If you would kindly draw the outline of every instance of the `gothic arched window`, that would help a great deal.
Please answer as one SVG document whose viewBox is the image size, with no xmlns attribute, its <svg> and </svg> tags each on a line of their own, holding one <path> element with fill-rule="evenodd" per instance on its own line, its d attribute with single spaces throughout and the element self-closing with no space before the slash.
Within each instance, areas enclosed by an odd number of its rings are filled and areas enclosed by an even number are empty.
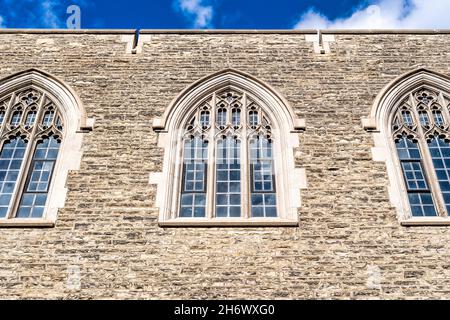
<svg viewBox="0 0 450 320">
<path fill-rule="evenodd" d="M 28 88 L 23 90 L 19 90 L 4 98 L 0 103 L 0 111 L 4 116 L 1 123 L 0 132 L 1 141 L 0 156 L 0 219 L 9 217 L 22 218 L 42 218 L 55 165 L 57 159 L 62 138 L 63 124 L 58 110 L 53 101 L 41 91 L 33 88 Z"/>
<path fill-rule="evenodd" d="M 54 226 L 58 208 L 63 206 L 66 193 L 65 184 L 68 170 L 77 168 L 81 159 L 81 133 L 91 128 L 85 124 L 86 119 L 80 103 L 69 89 L 49 75 L 37 70 L 28 70 L 0 81 L 0 226 Z"/>
<path fill-rule="evenodd" d="M 401 77 L 389 85 L 378 97 L 372 111 L 372 118 L 365 120 L 365 128 L 374 132 L 377 146 L 374 150 L 374 157 L 386 160 L 389 177 L 391 181 L 390 192 L 391 202 L 397 207 L 399 216 L 403 224 L 407 225 L 422 224 L 449 224 L 450 207 L 450 81 L 443 76 L 422 69 Z"/>
<path fill-rule="evenodd" d="M 248 95 L 229 89 L 212 94 L 198 106 L 187 123 L 184 134 L 184 138 L 181 197 L 180 204 L 180 217 L 206 217 L 208 212 L 213 216 L 220 218 L 261 217 L 277 218 L 275 171 L 273 155 L 272 127 L 267 115 Z M 215 161 L 208 161 L 208 154 L 215 155 Z"/>
<path fill-rule="evenodd" d="M 449 113 L 446 107 L 449 103 L 448 97 L 437 90 L 422 88 L 410 93 L 401 103 L 396 113 L 393 117 L 392 130 L 407 193 L 412 217 L 434 217 L 446 214 L 450 211 L 450 142 L 448 134 Z"/>
<path fill-rule="evenodd" d="M 159 185 L 157 199 L 160 210 L 160 225 L 165 226 L 190 225 L 217 225 L 221 226 L 244 225 L 284 226 L 297 225 L 299 188 L 304 182 L 303 170 L 294 168 L 294 147 L 298 146 L 297 131 L 301 129 L 288 106 L 268 88 L 235 71 L 226 71 L 195 85 L 176 100 L 163 119 L 166 123 L 160 127 L 153 125 L 160 133 L 160 142 L 166 149 L 163 173 L 152 180 Z"/>
</svg>

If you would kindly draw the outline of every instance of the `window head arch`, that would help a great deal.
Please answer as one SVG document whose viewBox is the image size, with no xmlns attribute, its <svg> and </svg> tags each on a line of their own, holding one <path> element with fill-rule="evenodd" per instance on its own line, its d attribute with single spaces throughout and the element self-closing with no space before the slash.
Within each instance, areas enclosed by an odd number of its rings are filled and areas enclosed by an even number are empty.
<svg viewBox="0 0 450 320">
<path fill-rule="evenodd" d="M 81 159 L 81 131 L 89 129 L 82 105 L 71 89 L 55 78 L 41 71 L 33 69 L 8 77 L 0 81 L 0 226 L 54 226 L 57 216 L 57 209 L 63 206 L 66 192 L 65 184 L 68 171 L 77 168 Z"/>
<path fill-rule="evenodd" d="M 163 226 L 187 225 L 191 226 L 212 225 L 226 226 L 237 225 L 297 225 L 300 183 L 304 181 L 302 170 L 294 167 L 293 148 L 298 146 L 297 131 L 303 129 L 302 121 L 296 120 L 294 114 L 288 104 L 273 89 L 250 76 L 230 69 L 220 73 L 204 78 L 182 92 L 171 104 L 162 118 L 154 120 L 154 130 L 159 133 L 159 141 L 165 148 L 165 158 L 163 172 L 151 175 L 156 178 L 154 182 L 158 184 L 157 205 L 160 209 L 159 223 Z M 191 147 L 183 144 L 186 135 L 203 138 L 208 142 L 206 158 L 197 158 L 197 162 L 205 162 L 204 166 L 188 166 L 185 161 L 186 150 L 190 151 Z M 195 182 L 201 178 L 206 187 L 199 196 L 184 189 L 183 182 L 191 179 Z M 180 214 L 183 210 L 192 212 L 196 210 L 194 198 L 197 198 L 203 209 L 197 209 L 199 219 L 186 219 Z"/>
</svg>

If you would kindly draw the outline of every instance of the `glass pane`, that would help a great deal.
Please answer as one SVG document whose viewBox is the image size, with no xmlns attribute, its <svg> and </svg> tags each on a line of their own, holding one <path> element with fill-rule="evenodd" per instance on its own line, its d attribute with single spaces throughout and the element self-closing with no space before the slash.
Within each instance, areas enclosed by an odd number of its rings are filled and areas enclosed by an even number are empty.
<svg viewBox="0 0 450 320">
<path fill-rule="evenodd" d="M 428 126 L 430 124 L 428 114 L 426 111 L 419 111 L 419 119 L 422 126 Z"/>
<path fill-rule="evenodd" d="M 217 112 L 217 124 L 221 126 L 225 126 L 227 122 L 227 110 L 224 108 L 219 108 Z"/>
<path fill-rule="evenodd" d="M 209 126 L 210 116 L 209 111 L 202 111 L 200 115 L 200 125 L 203 127 L 205 127 Z"/>
<path fill-rule="evenodd" d="M 28 185 L 27 192 L 42 191 L 47 192 L 49 187 L 50 179 L 51 174 L 53 170 L 54 161 L 35 161 L 32 164 L 32 170 Z M 39 190 L 39 187 L 43 188 L 41 187 L 44 186 L 44 190 Z"/>
<path fill-rule="evenodd" d="M 30 169 L 27 180 L 16 217 L 23 218 L 42 218 L 49 188 L 53 172 L 59 149 L 60 143 L 52 136 L 43 140 L 37 144 L 36 149 L 31 162 Z"/>
<path fill-rule="evenodd" d="M 22 112 L 20 111 L 15 111 L 12 116 L 10 122 L 11 126 L 15 127 L 19 125 L 21 120 Z"/>
<path fill-rule="evenodd" d="M 221 207 L 216 207 L 216 216 L 221 218 L 229 216 L 228 215 L 228 211 L 227 207 L 223 207 L 223 206 Z"/>
<path fill-rule="evenodd" d="M 179 217 L 205 217 L 206 199 L 206 179 L 208 142 L 200 137 L 193 137 L 185 141 L 184 146 L 183 182 L 180 205 Z"/>
<path fill-rule="evenodd" d="M 193 194 L 183 194 L 181 203 L 180 212 L 180 217 L 205 217 L 206 199 L 206 195 L 202 193 L 195 193 Z"/>
<path fill-rule="evenodd" d="M 240 160 L 240 141 L 232 137 L 228 137 L 217 142 L 216 176 L 217 178 L 216 187 L 216 217 L 238 217 L 242 214 L 240 213 L 241 195 L 241 183 Z"/>
<path fill-rule="evenodd" d="M 400 160 L 409 160 L 407 159 L 413 160 L 411 159 L 419 160 L 422 158 L 421 157 L 417 143 L 416 143 L 409 139 L 408 139 L 405 134 L 403 137 L 398 140 L 398 142 L 396 142 L 396 146 Z"/>
<path fill-rule="evenodd" d="M 36 111 L 30 111 L 27 115 L 25 124 L 27 127 L 31 127 L 34 123 L 36 119 L 36 115 L 37 115 Z"/>
<path fill-rule="evenodd" d="M 236 108 L 232 110 L 232 122 L 233 126 L 239 126 L 240 124 L 241 114 L 241 110 Z"/>
<path fill-rule="evenodd" d="M 192 208 L 190 205 L 189 207 L 185 206 L 181 206 L 180 213 L 180 217 L 192 217 Z"/>
<path fill-rule="evenodd" d="M 5 143 L 0 154 L 0 214 L 0 218 L 5 218 L 7 213 L 10 202 L 19 173 L 25 151 L 27 145 L 25 141 L 20 138 L 16 138 Z"/>
<path fill-rule="evenodd" d="M 60 130 L 62 130 L 63 127 L 61 117 L 57 117 L 56 123 L 56 127 Z"/>
<path fill-rule="evenodd" d="M 51 125 L 53 121 L 54 115 L 54 111 L 46 111 L 43 118 L 42 122 L 42 126 L 43 125 L 47 127 L 51 126 Z"/>
<path fill-rule="evenodd" d="M 428 184 L 425 177 L 425 173 L 422 164 L 421 154 L 419 150 L 418 144 L 409 139 L 405 135 L 395 143 L 401 163 L 401 166 L 407 189 L 409 202 L 410 203 L 411 211 L 413 216 L 436 216 L 437 214 Z M 426 122 L 425 116 L 422 115 L 421 120 L 422 126 Z"/>
<path fill-rule="evenodd" d="M 437 213 L 435 209 L 432 197 L 430 193 L 409 193 L 408 196 L 411 207 L 411 211 L 413 216 L 417 217 L 424 216 L 437 216 Z"/>
<path fill-rule="evenodd" d="M 256 111 L 250 111 L 249 114 L 249 125 L 253 127 L 256 127 L 259 123 L 259 119 L 258 112 Z"/>
<path fill-rule="evenodd" d="M 250 160 L 251 182 L 252 193 L 251 198 L 251 212 L 253 217 L 277 217 L 277 208 L 275 186 L 275 182 L 273 158 L 273 144 L 271 140 L 266 138 L 263 136 L 255 136 L 250 142 Z"/>
<path fill-rule="evenodd" d="M 258 206 L 252 206 L 252 217 L 264 217 L 264 207 Z"/>
<path fill-rule="evenodd" d="M 428 144 L 428 145 L 432 158 L 435 170 L 443 196 L 445 205 L 450 207 L 450 144 L 443 139 L 436 136 Z"/>
<path fill-rule="evenodd" d="M 420 162 L 413 162 L 409 161 L 407 162 L 405 161 L 401 163 L 405 179 L 409 190 L 429 189 L 428 188 L 423 172 L 422 166 Z"/>
<path fill-rule="evenodd" d="M 433 118 L 436 125 L 441 126 L 439 125 L 444 125 L 444 121 L 443 116 L 441 112 L 442 111 L 436 110 L 434 110 L 433 113 Z"/>
<path fill-rule="evenodd" d="M 229 217 L 237 218 L 241 216 L 241 207 L 239 206 L 233 206 L 229 208 Z"/>
<path fill-rule="evenodd" d="M 402 116 L 402 118 L 405 124 L 410 127 L 414 125 L 413 119 L 411 114 L 410 112 L 405 110 L 401 112 Z"/>
<path fill-rule="evenodd" d="M 196 206 L 192 209 L 194 209 L 194 217 L 205 217 L 205 207 L 203 206 Z"/>
</svg>

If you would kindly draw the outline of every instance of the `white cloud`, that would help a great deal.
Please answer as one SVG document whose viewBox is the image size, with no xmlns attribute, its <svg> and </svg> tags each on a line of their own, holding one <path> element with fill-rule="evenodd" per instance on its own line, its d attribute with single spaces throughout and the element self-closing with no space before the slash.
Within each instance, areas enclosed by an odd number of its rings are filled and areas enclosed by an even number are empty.
<svg viewBox="0 0 450 320">
<path fill-rule="evenodd" d="M 301 17 L 294 27 L 296 29 L 324 29 L 328 28 L 341 29 L 417 29 L 421 28 L 425 29 L 450 28 L 450 1 L 446 0 L 373 0 L 370 5 L 356 8 L 350 16 L 331 19 L 319 12 L 311 8 L 305 13 Z"/>
<path fill-rule="evenodd" d="M 65 0 L 45 0 L 41 1 L 31 0 L 0 0 L 0 27 L 3 28 L 7 27 L 14 28 L 64 28 L 66 16 Z"/>
<path fill-rule="evenodd" d="M 56 12 L 56 8 L 60 3 L 56 1 L 47 0 L 42 2 L 42 11 L 43 17 L 42 22 L 46 27 L 53 28 L 60 28 L 64 27 L 64 23 L 61 18 Z"/>
<path fill-rule="evenodd" d="M 176 0 L 176 5 L 177 9 L 181 10 L 191 21 L 194 28 L 211 28 L 212 26 L 213 11 L 213 7 L 209 5 L 204 5 L 202 0 Z"/>
</svg>

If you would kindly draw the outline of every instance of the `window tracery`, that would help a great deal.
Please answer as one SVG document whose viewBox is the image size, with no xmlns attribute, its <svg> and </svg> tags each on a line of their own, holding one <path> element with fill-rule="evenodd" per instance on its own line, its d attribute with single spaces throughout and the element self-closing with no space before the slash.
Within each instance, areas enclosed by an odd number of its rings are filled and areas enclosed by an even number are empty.
<svg viewBox="0 0 450 320">
<path fill-rule="evenodd" d="M 426 217 L 447 216 L 450 211 L 450 148 L 449 125 L 450 121 L 449 112 L 450 100 L 444 92 L 427 87 L 424 87 L 413 91 L 401 101 L 397 110 L 394 114 L 392 122 L 392 135 L 395 143 L 411 211 L 412 217 Z"/>
<path fill-rule="evenodd" d="M 226 89 L 212 94 L 199 105 L 192 116 L 185 129 L 184 138 L 183 184 L 180 205 L 180 217 L 206 217 L 207 211 L 207 202 L 210 198 L 209 208 L 214 212 L 214 217 L 224 218 L 255 217 L 277 217 L 276 193 L 274 171 L 272 127 L 268 118 L 261 107 L 245 93 L 230 89 Z M 208 154 L 215 154 L 215 161 L 208 161 Z M 214 172 L 213 179 L 208 180 L 208 172 Z M 215 197 L 207 197 L 208 193 L 214 193 Z"/>
<path fill-rule="evenodd" d="M 63 126 L 61 117 L 53 101 L 45 93 L 34 88 L 25 88 L 14 92 L 3 98 L 0 104 L 0 134 L 1 140 L 0 163 L 0 218 L 42 218 L 55 165 L 63 135 L 62 132 Z"/>
<path fill-rule="evenodd" d="M 298 209 L 301 205 L 299 189 L 306 188 L 306 178 L 304 168 L 295 168 L 294 149 L 299 146 L 298 132 L 305 130 L 304 119 L 298 119 L 286 100 L 267 84 L 249 75 L 233 69 L 227 69 L 198 80 L 181 92 L 169 105 L 162 117 L 153 119 L 153 128 L 158 134 L 158 145 L 164 149 L 164 162 L 161 172 L 151 172 L 150 183 L 157 185 L 155 203 L 159 210 L 158 224 L 163 227 L 236 226 L 298 226 Z M 206 185 L 205 189 L 195 195 L 183 189 L 185 181 L 191 179 L 200 180 Z M 196 144 L 204 145 L 203 152 L 192 161 L 192 157 L 185 158 L 185 151 L 193 148 L 193 141 L 200 141 Z M 194 161 L 197 166 L 186 166 Z M 195 167 L 195 174 L 188 170 Z M 202 166 L 204 158 L 207 163 Z M 194 217 L 195 209 L 198 216 Z"/>
</svg>

